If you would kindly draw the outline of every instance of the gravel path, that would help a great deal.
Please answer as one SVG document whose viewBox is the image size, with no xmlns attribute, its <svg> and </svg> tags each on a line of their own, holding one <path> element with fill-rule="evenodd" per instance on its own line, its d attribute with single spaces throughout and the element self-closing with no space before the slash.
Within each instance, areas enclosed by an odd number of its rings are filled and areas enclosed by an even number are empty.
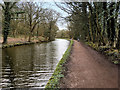
<svg viewBox="0 0 120 90">
<path fill-rule="evenodd" d="M 118 88 L 118 66 L 114 65 L 107 60 L 106 59 L 105 57 L 89 47 L 79 42 L 75 41 L 74 40 L 74 45 L 72 49 L 72 53 L 69 61 L 65 66 L 67 69 L 65 76 L 61 81 L 61 83 L 60 87 L 62 88 Z M 114 90 L 116 89 L 113 89 Z"/>
</svg>

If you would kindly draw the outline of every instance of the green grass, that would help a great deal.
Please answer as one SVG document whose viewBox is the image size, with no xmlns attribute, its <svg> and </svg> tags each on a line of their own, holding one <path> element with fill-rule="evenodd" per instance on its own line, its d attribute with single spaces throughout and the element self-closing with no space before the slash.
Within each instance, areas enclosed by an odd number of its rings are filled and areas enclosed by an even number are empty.
<svg viewBox="0 0 120 90">
<path fill-rule="evenodd" d="M 69 44 L 68 48 L 64 54 L 62 58 L 59 62 L 58 65 L 57 65 L 55 70 L 52 76 L 49 80 L 46 86 L 45 85 L 45 89 L 55 89 L 59 88 L 59 85 L 60 79 L 64 77 L 63 73 L 65 69 L 63 66 L 66 62 L 70 54 L 71 49 L 73 44 L 73 40 L 70 40 L 70 46 Z"/>
</svg>

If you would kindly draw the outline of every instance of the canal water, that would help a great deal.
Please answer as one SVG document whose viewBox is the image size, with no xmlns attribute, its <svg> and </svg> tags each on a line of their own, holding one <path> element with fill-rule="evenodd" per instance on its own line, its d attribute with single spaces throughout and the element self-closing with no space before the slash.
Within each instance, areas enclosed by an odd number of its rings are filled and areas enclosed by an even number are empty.
<svg viewBox="0 0 120 90">
<path fill-rule="evenodd" d="M 68 47 L 69 43 L 69 41 L 62 39 L 55 39 L 57 40 L 47 43 L 38 44 L 24 45 L 15 47 L 7 48 L 3 49 L 2 52 L 2 68 L 0 68 L 2 72 L 2 78 L 0 78 L 0 81 L 2 81 L 0 84 L 1 87 L 2 85 L 2 88 L 44 88 L 48 81 L 52 75 L 59 61 L 62 57 Z"/>
</svg>

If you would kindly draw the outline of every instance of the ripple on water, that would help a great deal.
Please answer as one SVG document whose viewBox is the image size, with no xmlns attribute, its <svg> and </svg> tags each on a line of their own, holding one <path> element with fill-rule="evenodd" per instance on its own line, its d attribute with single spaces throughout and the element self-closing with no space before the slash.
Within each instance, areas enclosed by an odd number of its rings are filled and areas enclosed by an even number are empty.
<svg viewBox="0 0 120 90">
<path fill-rule="evenodd" d="M 69 45 L 69 41 L 60 39 L 56 39 L 55 41 L 47 43 L 37 44 L 25 45 L 17 47 L 7 48 L 3 49 L 2 52 L 2 68 L 0 68 L 0 69 L 2 72 L 2 79 L 0 79 L 2 82 L 0 85 L 1 86 L 4 88 L 29 88 L 29 90 L 35 90 L 35 88 L 44 88 L 48 81 L 52 75 L 54 71 L 56 66 Z"/>
</svg>

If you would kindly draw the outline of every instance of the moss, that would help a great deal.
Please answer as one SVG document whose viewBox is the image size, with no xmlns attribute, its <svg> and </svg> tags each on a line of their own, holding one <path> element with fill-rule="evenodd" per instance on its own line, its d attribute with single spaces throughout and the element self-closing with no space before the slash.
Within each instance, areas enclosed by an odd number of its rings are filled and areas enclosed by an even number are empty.
<svg viewBox="0 0 120 90">
<path fill-rule="evenodd" d="M 98 44 L 96 42 L 96 44 L 92 42 L 86 42 L 86 44 L 92 47 L 94 48 L 92 49 L 98 50 Z"/>
<path fill-rule="evenodd" d="M 98 49 L 98 51 L 103 52 L 104 52 L 110 49 L 110 47 L 108 46 L 99 46 Z"/>
<path fill-rule="evenodd" d="M 70 54 L 71 48 L 73 44 L 73 40 L 70 40 L 70 44 L 68 48 L 64 54 L 62 58 L 59 62 L 58 65 L 57 65 L 55 70 L 52 76 L 49 80 L 46 86 L 45 85 L 45 89 L 49 89 L 47 88 L 51 89 L 55 88 L 55 89 L 59 88 L 59 85 L 60 79 L 64 77 L 63 72 L 65 69 L 63 66 L 67 60 Z"/>
</svg>

